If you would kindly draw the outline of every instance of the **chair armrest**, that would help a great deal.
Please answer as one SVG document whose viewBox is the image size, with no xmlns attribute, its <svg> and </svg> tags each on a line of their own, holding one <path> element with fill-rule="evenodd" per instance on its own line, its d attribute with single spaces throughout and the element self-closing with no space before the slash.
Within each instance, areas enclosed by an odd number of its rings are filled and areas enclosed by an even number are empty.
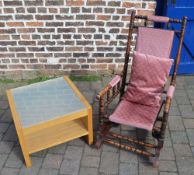
<svg viewBox="0 0 194 175">
<path fill-rule="evenodd" d="M 174 95 L 175 90 L 175 86 L 171 85 L 170 86 L 168 89 L 167 93 L 167 97 L 170 97 L 172 99 Z"/>
<path fill-rule="evenodd" d="M 119 82 L 120 84 L 121 79 L 122 79 L 120 75 L 116 75 L 102 90 L 97 94 L 97 99 L 99 99 L 105 95 L 108 91 L 117 85 L 118 85 Z"/>
</svg>

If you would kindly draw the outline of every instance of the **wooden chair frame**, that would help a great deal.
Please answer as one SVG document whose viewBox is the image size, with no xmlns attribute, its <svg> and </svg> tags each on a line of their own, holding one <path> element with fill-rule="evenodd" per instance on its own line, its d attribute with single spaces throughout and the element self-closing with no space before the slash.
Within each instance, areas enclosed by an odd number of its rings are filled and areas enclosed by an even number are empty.
<svg viewBox="0 0 194 175">
<path fill-rule="evenodd" d="M 131 48 L 131 41 L 133 32 L 139 27 L 135 25 L 135 19 L 140 19 L 145 21 L 143 26 L 148 27 L 148 17 L 146 16 L 135 15 L 135 13 L 133 10 L 131 17 L 129 26 L 127 46 L 126 50 L 125 57 L 124 67 L 122 73 L 121 78 L 113 88 L 109 83 L 103 90 L 101 90 L 97 96 L 97 98 L 99 101 L 99 129 L 97 134 L 98 138 L 95 144 L 96 148 L 100 148 L 103 143 L 107 143 L 115 146 L 121 148 L 125 149 L 129 151 L 135 152 L 148 157 L 153 166 L 157 167 L 159 164 L 159 159 L 160 151 L 162 148 L 164 143 L 166 126 L 167 126 L 168 119 L 170 107 L 171 106 L 172 96 L 166 95 L 165 99 L 161 104 L 160 110 L 157 117 L 153 128 L 152 133 L 153 138 L 157 140 L 157 144 L 146 143 L 143 141 L 138 140 L 122 135 L 114 133 L 109 131 L 114 124 L 110 122 L 106 114 L 106 110 L 107 110 L 110 103 L 120 94 L 120 99 L 123 95 L 127 84 L 127 79 L 128 65 Z M 176 23 L 181 25 L 180 30 L 174 30 L 175 34 L 179 35 L 179 40 L 177 52 L 175 60 L 173 73 L 170 82 L 170 87 L 175 88 L 176 83 L 176 79 L 178 67 L 180 60 L 181 51 L 182 47 L 185 30 L 187 19 L 187 17 L 183 17 L 182 20 L 174 19 L 169 19 L 167 23 L 167 27 L 171 23 Z M 155 154 L 144 150 L 146 149 L 140 149 L 130 145 L 115 141 L 116 140 L 111 138 L 114 138 L 124 140 L 134 144 L 155 149 Z M 164 106 L 163 116 L 159 118 L 159 114 L 162 108 Z M 155 126 L 157 122 L 161 122 L 159 126 Z M 165 90 L 163 94 L 168 94 Z"/>
</svg>

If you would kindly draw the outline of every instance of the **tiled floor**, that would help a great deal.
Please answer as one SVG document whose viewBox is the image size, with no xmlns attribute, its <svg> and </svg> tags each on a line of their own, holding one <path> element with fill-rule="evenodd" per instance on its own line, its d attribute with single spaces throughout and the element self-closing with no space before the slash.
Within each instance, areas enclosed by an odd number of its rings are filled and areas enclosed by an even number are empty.
<svg viewBox="0 0 194 175">
<path fill-rule="evenodd" d="M 104 145 L 99 151 L 88 146 L 82 139 L 78 139 L 31 155 L 33 164 L 32 168 L 27 169 L 23 163 L 23 159 L 13 123 L 11 117 L 10 111 L 5 93 L 5 89 L 22 85 L 17 83 L 11 84 L 0 84 L 0 164 L 0 175 L 57 175 L 61 174 L 68 175 L 130 175 L 150 175 L 154 174 L 167 175 L 174 175 L 178 174 L 183 175 L 194 175 L 194 76 L 177 77 L 177 85 L 175 95 L 171 109 L 165 144 L 160 157 L 160 165 L 158 169 L 152 167 L 145 158 L 135 154 L 106 145 Z M 98 104 L 95 99 L 95 95 L 106 83 L 111 77 L 107 77 L 97 82 L 76 82 L 76 84 L 93 106 L 94 129 L 97 130 L 97 110 Z M 139 137 L 143 134 L 142 130 L 137 130 L 124 126 L 113 128 L 119 132 Z"/>
</svg>

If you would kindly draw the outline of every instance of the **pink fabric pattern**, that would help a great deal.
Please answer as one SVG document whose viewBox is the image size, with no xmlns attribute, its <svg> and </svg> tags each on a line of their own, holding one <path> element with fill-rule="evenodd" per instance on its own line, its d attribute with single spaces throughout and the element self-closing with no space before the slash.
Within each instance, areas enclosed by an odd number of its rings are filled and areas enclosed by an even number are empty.
<svg viewBox="0 0 194 175">
<path fill-rule="evenodd" d="M 134 56 L 132 66 L 131 76 L 127 90 L 123 97 L 124 99 L 128 101 L 137 103 L 150 106 L 158 106 L 160 105 L 161 95 L 163 91 L 163 87 L 167 80 L 171 66 L 173 61 L 172 59 L 162 58 L 157 57 L 145 54 L 142 54 L 138 52 L 134 52 Z"/>
<path fill-rule="evenodd" d="M 172 85 L 171 85 L 168 90 L 167 95 L 168 97 L 173 98 L 174 93 L 175 91 L 175 87 Z"/>
<path fill-rule="evenodd" d="M 155 120 L 159 111 L 160 107 L 155 107 L 143 105 L 131 102 L 124 100 L 122 100 L 119 104 L 116 109 L 112 115 L 110 115 L 109 120 L 113 122 L 131 126 L 134 127 L 145 129 L 149 131 L 151 131 L 153 127 Z"/>
<path fill-rule="evenodd" d="M 157 22 L 165 22 L 163 23 L 169 22 L 169 18 L 167 17 L 161 16 L 149 15 L 148 17 L 147 15 L 147 19 L 150 21 Z"/>
<path fill-rule="evenodd" d="M 151 55 L 161 57 L 169 58 L 170 56 L 172 45 L 173 40 L 174 36 L 174 31 L 165 30 L 161 29 L 148 28 L 144 27 L 139 27 L 138 32 L 138 36 L 136 46 L 136 51 L 138 51 L 142 53 Z"/>
<path fill-rule="evenodd" d="M 110 86 L 113 87 L 121 80 L 121 77 L 118 75 L 116 75 L 109 83 Z"/>
</svg>

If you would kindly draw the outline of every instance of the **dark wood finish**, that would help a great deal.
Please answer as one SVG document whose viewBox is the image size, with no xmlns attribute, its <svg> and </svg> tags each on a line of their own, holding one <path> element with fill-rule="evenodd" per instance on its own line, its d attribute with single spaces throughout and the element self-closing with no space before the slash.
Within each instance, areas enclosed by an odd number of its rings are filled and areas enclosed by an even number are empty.
<svg viewBox="0 0 194 175">
<path fill-rule="evenodd" d="M 126 80 L 128 69 L 128 65 L 130 53 L 131 47 L 131 42 L 133 30 L 134 23 L 135 17 L 135 11 L 133 11 L 131 15 L 130 26 L 129 24 L 128 38 L 126 51 L 125 55 L 125 59 L 123 71 L 122 83 L 121 87 L 121 91 L 120 95 L 121 97 L 124 93 Z"/>
<path fill-rule="evenodd" d="M 154 167 L 158 166 L 159 162 L 159 158 L 160 152 L 163 146 L 165 137 L 165 131 L 167 126 L 169 113 L 172 99 L 166 95 L 166 99 L 161 102 L 161 106 L 160 111 L 164 104 L 164 109 L 163 116 L 157 116 L 152 132 L 152 136 L 158 141 L 156 145 L 148 143 L 126 136 L 119 134 L 114 133 L 109 131 L 112 125 L 112 124 L 108 119 L 106 110 L 108 109 L 108 105 L 120 94 L 120 99 L 125 92 L 125 88 L 128 84 L 126 81 L 128 69 L 128 65 L 131 48 L 131 44 L 132 34 L 138 28 L 134 24 L 136 19 L 140 19 L 145 20 L 143 24 L 147 27 L 148 24 L 146 16 L 141 16 L 139 15 L 135 16 L 135 12 L 132 12 L 130 22 L 128 34 L 127 46 L 126 50 L 125 59 L 122 75 L 121 74 L 122 80 L 115 85 L 117 86 L 111 87 L 109 84 L 96 96 L 99 101 L 99 121 L 100 123 L 98 135 L 99 137 L 96 143 L 96 147 L 99 148 L 104 142 L 129 151 L 135 152 L 142 155 L 149 157 L 150 161 Z M 172 23 L 176 23 L 182 25 L 180 30 L 174 30 L 180 35 L 178 47 L 176 56 L 175 60 L 175 64 L 173 74 L 170 83 L 171 86 L 176 86 L 176 78 L 178 67 L 180 60 L 181 51 L 183 42 L 184 35 L 187 19 L 188 18 L 184 16 L 182 20 L 176 19 L 169 19 L 168 24 Z M 136 148 L 127 144 L 124 144 L 120 142 L 115 141 L 115 139 L 124 140 L 136 145 L 147 147 L 151 148 L 155 150 L 154 154 L 146 151 L 143 149 Z M 166 91 L 163 92 L 166 94 Z"/>
</svg>

